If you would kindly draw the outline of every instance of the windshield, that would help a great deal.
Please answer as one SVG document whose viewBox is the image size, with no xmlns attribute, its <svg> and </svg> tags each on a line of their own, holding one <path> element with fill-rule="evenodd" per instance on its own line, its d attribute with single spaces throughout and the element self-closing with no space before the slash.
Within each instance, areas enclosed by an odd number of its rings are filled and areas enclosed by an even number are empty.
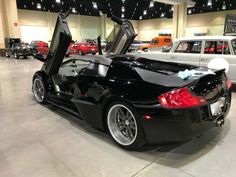
<svg viewBox="0 0 236 177">
<path fill-rule="evenodd" d="M 232 41 L 232 47 L 234 51 L 234 55 L 236 55 L 236 39 L 235 39 L 233 40 Z"/>
</svg>

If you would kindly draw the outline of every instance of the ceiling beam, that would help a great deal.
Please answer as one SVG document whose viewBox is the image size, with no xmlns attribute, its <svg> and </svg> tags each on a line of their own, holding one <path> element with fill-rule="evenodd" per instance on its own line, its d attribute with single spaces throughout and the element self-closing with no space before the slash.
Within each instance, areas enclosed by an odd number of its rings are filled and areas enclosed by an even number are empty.
<svg viewBox="0 0 236 177">
<path fill-rule="evenodd" d="M 168 4 L 174 5 L 178 5 L 182 3 L 187 2 L 189 7 L 190 5 L 191 7 L 195 6 L 195 2 L 194 2 L 190 0 L 154 0 L 154 1 L 163 3 Z"/>
</svg>

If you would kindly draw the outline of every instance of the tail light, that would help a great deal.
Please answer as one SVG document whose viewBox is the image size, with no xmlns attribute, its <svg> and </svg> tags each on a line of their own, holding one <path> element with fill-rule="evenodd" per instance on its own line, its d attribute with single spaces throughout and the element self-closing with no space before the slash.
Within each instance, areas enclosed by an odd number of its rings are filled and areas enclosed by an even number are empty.
<svg viewBox="0 0 236 177">
<path fill-rule="evenodd" d="M 174 90 L 173 90 L 169 92 L 163 94 L 158 97 L 159 101 L 163 107 L 170 108 L 185 108 L 198 106 L 202 105 L 206 103 L 206 101 L 204 98 L 197 96 L 192 95 L 189 90 L 188 88 L 182 88 Z"/>
<path fill-rule="evenodd" d="M 228 89 L 230 89 L 232 86 L 232 81 L 228 79 L 226 84 Z"/>
</svg>

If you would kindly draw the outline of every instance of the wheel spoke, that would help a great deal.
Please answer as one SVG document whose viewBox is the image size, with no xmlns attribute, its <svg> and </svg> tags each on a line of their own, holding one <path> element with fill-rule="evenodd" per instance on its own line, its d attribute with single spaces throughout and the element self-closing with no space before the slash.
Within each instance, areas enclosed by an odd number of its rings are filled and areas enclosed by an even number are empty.
<svg viewBox="0 0 236 177">
<path fill-rule="evenodd" d="M 128 126 L 127 125 L 127 129 L 130 140 L 131 139 L 134 137 L 133 133 L 130 127 Z"/>
</svg>

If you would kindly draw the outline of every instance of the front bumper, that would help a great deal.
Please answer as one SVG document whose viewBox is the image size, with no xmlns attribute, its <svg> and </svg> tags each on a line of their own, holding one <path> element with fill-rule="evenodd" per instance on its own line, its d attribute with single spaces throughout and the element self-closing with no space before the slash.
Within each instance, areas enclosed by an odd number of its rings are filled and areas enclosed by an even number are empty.
<svg viewBox="0 0 236 177">
<path fill-rule="evenodd" d="M 135 105 L 136 109 L 140 113 L 145 139 L 147 144 L 162 144 L 182 142 L 189 140 L 197 133 L 204 131 L 206 129 L 212 128 L 216 126 L 216 120 L 220 119 L 224 120 L 228 113 L 230 108 L 231 102 L 231 93 L 230 91 L 226 98 L 224 106 L 220 115 L 216 116 L 212 116 L 210 109 L 210 104 L 217 100 L 209 102 L 204 106 L 185 109 L 168 109 L 164 108 L 160 105 L 145 106 L 139 105 Z M 148 115 L 152 117 L 150 120 L 145 120 L 143 115 Z"/>
</svg>

